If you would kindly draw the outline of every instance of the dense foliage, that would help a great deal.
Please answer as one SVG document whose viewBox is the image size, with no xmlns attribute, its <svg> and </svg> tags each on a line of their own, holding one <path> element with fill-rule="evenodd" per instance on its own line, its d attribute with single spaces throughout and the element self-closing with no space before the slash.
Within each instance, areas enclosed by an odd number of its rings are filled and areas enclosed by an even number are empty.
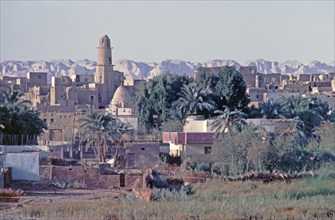
<svg viewBox="0 0 335 220">
<path fill-rule="evenodd" d="M 288 97 L 282 97 L 277 100 L 270 99 L 265 102 L 261 103 L 258 109 L 253 109 L 248 117 L 261 118 L 273 119 L 286 118 L 291 119 L 295 118 L 301 120 L 304 134 L 310 137 L 315 128 L 320 125 L 323 121 L 327 120 L 331 120 L 331 116 L 329 112 L 328 102 L 322 102 L 318 97 L 314 96 L 290 96 Z"/>
<path fill-rule="evenodd" d="M 202 86 L 211 94 L 212 98 L 215 102 L 219 110 L 224 110 L 224 106 L 231 108 L 229 109 L 245 110 L 250 100 L 246 95 L 246 84 L 243 79 L 242 75 L 237 71 L 235 67 L 224 66 L 226 67 L 210 68 L 199 68 L 196 73 L 196 83 Z"/>
<path fill-rule="evenodd" d="M 8 91 L 3 91 L 1 95 L 4 103 L 0 105 L 0 130 L 3 134 L 2 144 L 11 145 L 37 144 L 37 137 L 43 133 L 44 129 L 47 129 L 47 125 L 40 117 L 40 112 L 34 109 L 30 109 L 30 102 L 26 100 L 21 100 L 23 93 L 19 91 L 13 90 L 12 88 Z"/>
<path fill-rule="evenodd" d="M 185 76 L 179 76 L 170 74 L 166 74 L 154 78 L 142 83 L 137 92 L 136 100 L 139 122 L 147 129 L 155 128 L 160 130 L 166 121 L 178 120 L 183 123 L 186 117 L 190 115 L 205 115 L 205 117 L 209 117 L 213 116 L 216 109 L 224 111 L 226 107 L 232 110 L 241 110 L 246 112 L 249 100 L 246 94 L 246 85 L 240 73 L 233 67 L 226 66 L 218 68 L 199 68 L 196 73 L 195 83 L 189 83 L 189 79 Z"/>
<path fill-rule="evenodd" d="M 185 116 L 193 116 L 198 114 L 198 111 L 203 111 L 205 110 L 210 111 L 215 109 L 215 104 L 212 100 L 208 98 L 207 94 L 203 88 L 198 86 L 195 84 L 191 84 L 189 85 L 183 85 L 180 95 L 179 99 L 173 103 L 173 107 L 180 112 L 184 113 Z"/>
<path fill-rule="evenodd" d="M 114 165 L 117 165 L 118 161 L 117 161 L 122 135 L 131 133 L 133 130 L 129 125 L 122 122 L 119 119 L 109 115 L 104 115 L 94 110 L 89 112 L 86 116 L 80 119 L 81 142 L 85 143 L 87 147 L 88 146 L 92 146 L 99 158 L 100 162 L 106 162 L 106 154 L 107 146 L 115 145 L 114 161 Z"/>
<path fill-rule="evenodd" d="M 164 75 L 156 77 L 147 81 L 142 83 L 137 91 L 136 96 L 136 103 L 138 111 L 138 118 L 141 125 L 148 129 L 153 128 L 160 128 L 162 124 L 170 119 L 181 119 L 184 117 L 184 113 L 175 111 L 172 107 L 172 103 L 178 99 L 180 95 L 181 89 L 184 85 L 188 85 L 189 81 L 186 76 L 179 76 L 171 74 L 164 74 Z"/>
<path fill-rule="evenodd" d="M 275 169 L 286 171 L 300 171 L 306 169 L 314 169 L 324 162 L 335 162 L 335 134 L 334 123 L 332 123 L 332 117 L 327 103 L 314 96 L 292 96 L 288 97 L 282 97 L 277 100 L 270 99 L 265 102 L 260 104 L 259 108 L 253 108 L 248 117 L 272 119 L 292 119 L 290 128 L 279 133 L 266 132 L 261 128 L 247 126 L 244 122 L 246 115 L 242 115 L 237 111 L 232 111 L 227 107 L 214 121 L 212 125 L 216 133 L 217 142 L 214 149 L 220 169 L 223 173 L 234 174 L 239 174 L 247 172 L 251 170 L 258 170 L 262 169 L 271 171 Z"/>
<path fill-rule="evenodd" d="M 334 123 L 328 122 L 323 123 L 314 133 L 312 137 L 308 139 L 301 135 L 301 129 L 294 120 L 290 130 L 281 134 L 273 134 L 266 132 L 259 128 L 247 126 L 240 131 L 225 134 L 224 140 L 219 140 L 214 147 L 214 154 L 218 162 L 217 164 L 221 173 L 229 175 L 241 174 L 253 170 L 280 170 L 288 172 L 310 170 L 317 169 L 323 162 L 335 162 L 335 147 L 334 143 L 335 137 L 335 128 Z"/>
</svg>

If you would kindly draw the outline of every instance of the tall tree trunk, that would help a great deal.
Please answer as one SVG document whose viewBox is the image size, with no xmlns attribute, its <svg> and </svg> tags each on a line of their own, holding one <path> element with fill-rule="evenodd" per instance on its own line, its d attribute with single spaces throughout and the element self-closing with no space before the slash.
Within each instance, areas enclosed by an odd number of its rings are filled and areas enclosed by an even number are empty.
<svg viewBox="0 0 335 220">
<path fill-rule="evenodd" d="M 105 148 L 106 142 L 104 142 L 104 144 L 102 148 L 102 152 L 103 150 L 102 155 L 102 160 L 103 158 L 102 162 L 106 163 L 106 155 Z"/>
<path fill-rule="evenodd" d="M 118 164 L 118 160 L 119 148 L 119 143 L 117 142 L 115 143 L 116 147 L 115 152 L 113 158 L 113 165 L 115 168 Z"/>
<path fill-rule="evenodd" d="M 102 162 L 106 163 L 106 158 L 104 150 L 104 142 L 102 142 L 99 147 L 99 154 L 100 162 Z"/>
<path fill-rule="evenodd" d="M 99 147 L 98 151 L 99 157 L 99 162 L 103 162 L 103 158 L 102 153 L 103 155 L 102 148 L 103 148 L 100 144 Z"/>
</svg>

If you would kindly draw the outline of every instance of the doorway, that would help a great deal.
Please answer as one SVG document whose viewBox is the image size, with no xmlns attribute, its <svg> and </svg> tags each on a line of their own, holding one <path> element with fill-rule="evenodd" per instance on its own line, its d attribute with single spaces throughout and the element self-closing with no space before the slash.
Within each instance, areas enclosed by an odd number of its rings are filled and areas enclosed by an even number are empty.
<svg viewBox="0 0 335 220">
<path fill-rule="evenodd" d="M 125 187 L 125 174 L 120 174 L 120 187 Z"/>
</svg>

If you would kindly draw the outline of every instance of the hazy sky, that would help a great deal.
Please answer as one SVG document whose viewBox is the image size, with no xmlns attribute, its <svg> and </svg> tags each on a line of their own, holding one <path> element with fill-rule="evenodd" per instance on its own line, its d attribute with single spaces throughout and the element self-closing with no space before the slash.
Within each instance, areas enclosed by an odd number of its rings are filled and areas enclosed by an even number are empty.
<svg viewBox="0 0 335 220">
<path fill-rule="evenodd" d="M 233 59 L 241 63 L 251 59 L 261 58 L 282 62 L 286 60 L 297 60 L 303 63 L 314 59 L 328 63 L 335 59 L 334 31 L 335 21 L 335 1 L 212 1 L 70 1 L 8 1 L 0 0 L 1 32 L 1 49 L 0 60 L 36 60 L 65 59 L 77 60 L 86 58 L 93 60 L 97 59 L 97 47 L 99 38 L 106 33 L 112 40 L 114 61 L 120 59 L 131 59 L 136 61 L 157 62 L 167 59 L 178 59 L 196 62 L 203 62 L 213 59 Z"/>
</svg>

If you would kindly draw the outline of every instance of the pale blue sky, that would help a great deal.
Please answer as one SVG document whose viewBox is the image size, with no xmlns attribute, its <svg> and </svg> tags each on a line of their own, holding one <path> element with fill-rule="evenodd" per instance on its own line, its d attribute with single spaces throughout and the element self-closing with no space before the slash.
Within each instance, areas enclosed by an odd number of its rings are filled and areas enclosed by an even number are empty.
<svg viewBox="0 0 335 220">
<path fill-rule="evenodd" d="M 282 62 L 286 60 L 297 60 L 303 63 L 314 59 L 328 63 L 335 59 L 334 39 L 335 1 L 212 1 L 73 1 L 8 1 L 0 0 L 1 32 L 1 54 L 0 60 L 33 60 L 68 59 L 77 60 L 87 58 L 96 61 L 98 40 L 102 35 L 107 34 L 112 39 L 114 61 L 120 59 L 131 59 L 136 61 L 157 62 L 167 59 L 178 59 L 196 62 L 203 62 L 213 59 L 233 59 L 241 63 L 251 59 L 261 58 Z"/>
</svg>

